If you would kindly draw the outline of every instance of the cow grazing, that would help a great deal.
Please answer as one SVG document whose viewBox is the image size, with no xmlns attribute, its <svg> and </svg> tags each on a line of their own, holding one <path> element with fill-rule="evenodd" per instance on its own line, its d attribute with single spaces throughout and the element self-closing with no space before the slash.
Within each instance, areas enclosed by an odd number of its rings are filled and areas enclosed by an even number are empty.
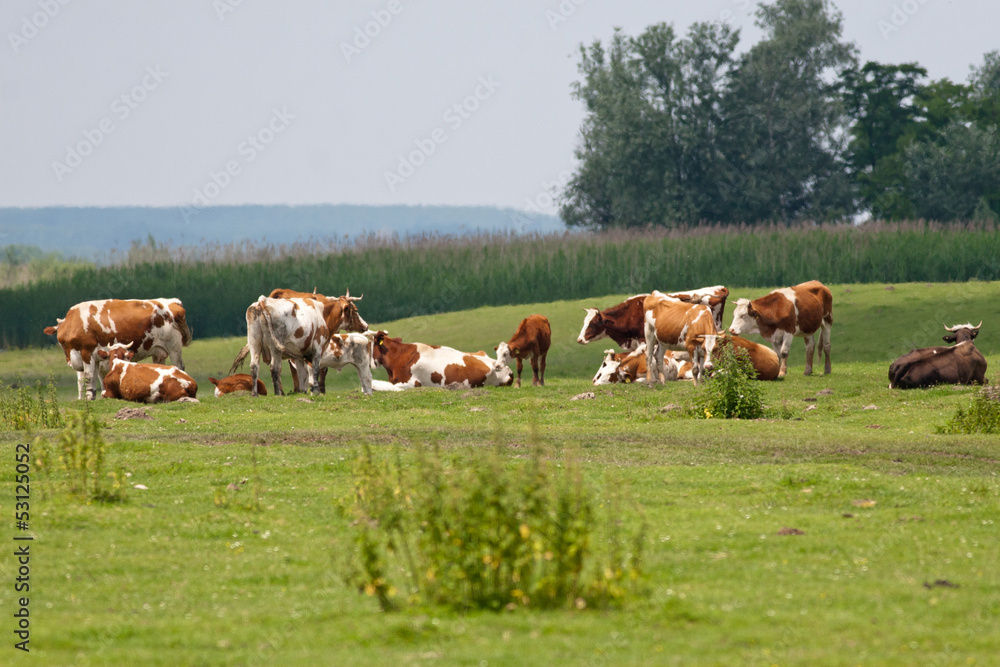
<svg viewBox="0 0 1000 667">
<path fill-rule="evenodd" d="M 320 364 L 321 369 L 333 368 L 339 371 L 349 365 L 353 365 L 357 371 L 363 393 L 370 396 L 373 390 L 371 340 L 368 336 L 356 333 L 348 334 L 333 334 L 324 348 Z"/>
<path fill-rule="evenodd" d="M 644 341 L 644 301 L 649 294 L 641 294 L 629 298 L 624 302 L 602 311 L 595 308 L 584 309 L 586 314 L 577 342 L 583 344 L 609 336 L 624 350 L 634 350 Z M 695 305 L 703 305 L 709 307 L 716 323 L 716 328 L 721 329 L 724 309 L 729 290 L 723 286 L 719 285 L 693 290 L 666 294 L 655 292 L 661 297 Z"/>
<path fill-rule="evenodd" d="M 248 374 L 236 374 L 221 379 L 211 378 L 208 379 L 215 387 L 214 394 L 217 398 L 227 394 L 239 391 L 251 391 L 253 386 L 252 381 L 252 377 Z M 264 384 L 259 378 L 257 381 L 257 394 L 266 396 L 267 392 Z"/>
<path fill-rule="evenodd" d="M 87 398 L 96 398 L 99 374 L 104 368 L 95 352 L 119 344 L 125 345 L 137 360 L 151 356 L 156 363 L 162 363 L 168 356 L 175 366 L 183 370 L 182 348 L 190 343 L 192 337 L 186 321 L 186 311 L 178 299 L 126 300 L 109 299 L 82 302 L 71 307 L 64 318 L 58 319 L 56 326 L 45 327 L 44 334 L 55 335 L 66 356 L 67 364 L 78 373 L 78 398 L 83 399 L 86 391 Z"/>
<path fill-rule="evenodd" d="M 108 349 L 101 349 L 96 352 L 97 356 L 110 362 L 110 369 L 103 381 L 102 397 L 120 399 L 142 403 L 172 402 L 185 398 L 196 398 L 197 390 L 197 382 L 183 371 L 175 367 L 158 364 L 140 364 L 130 361 L 135 355 L 123 345 L 116 345 Z"/>
<path fill-rule="evenodd" d="M 247 344 L 237 356 L 230 371 L 232 376 L 250 354 L 251 393 L 254 397 L 258 395 L 256 383 L 259 375 L 259 365 L 261 360 L 269 364 L 275 395 L 284 395 L 281 379 L 281 362 L 283 357 L 295 360 L 299 379 L 305 378 L 315 395 L 321 392 L 318 383 L 319 374 L 313 371 L 318 368 L 329 334 L 324 316 L 324 302 L 311 298 L 273 298 L 262 296 L 246 310 L 247 334 Z M 305 361 L 311 362 L 311 366 L 307 369 Z"/>
<path fill-rule="evenodd" d="M 328 331 L 333 334 L 343 330 L 350 332 L 362 333 L 368 330 L 368 323 L 361 317 L 355 302 L 362 300 L 364 296 L 351 297 L 348 287 L 344 296 L 336 297 L 328 297 L 315 291 L 310 293 L 280 288 L 276 288 L 270 293 L 269 298 L 309 298 L 317 300 L 323 303 L 324 315 Z M 293 360 L 288 360 L 295 391 L 299 391 L 301 386 L 297 370 Z M 319 376 L 320 393 L 325 393 L 325 383 L 327 368 L 321 368 Z"/>
<path fill-rule="evenodd" d="M 526 318 L 522 321 L 513 337 L 505 343 L 501 343 L 494 348 L 497 353 L 497 358 L 501 363 L 508 364 L 512 358 L 516 359 L 517 373 L 516 387 L 520 388 L 523 359 L 529 356 L 533 374 L 532 386 L 544 386 L 544 377 L 546 365 L 546 357 L 551 341 L 551 329 L 548 319 L 542 315 L 534 314 Z"/>
<path fill-rule="evenodd" d="M 405 343 L 399 338 L 390 338 L 386 332 L 380 331 L 374 335 L 372 356 L 375 366 L 385 368 L 390 383 L 412 387 L 431 386 L 444 387 L 454 385 L 465 387 L 498 386 L 510 386 L 514 377 L 509 367 L 489 357 L 483 351 L 472 354 L 445 347 L 428 345 L 421 343 Z"/>
<path fill-rule="evenodd" d="M 974 345 L 974 341 L 982 324 L 974 327 L 970 324 L 958 325 L 944 328 L 950 333 L 942 338 L 947 342 L 956 343 L 952 346 L 939 346 L 912 350 L 892 363 L 889 370 L 890 388 L 906 389 L 932 386 L 938 384 L 986 384 L 987 361 Z"/>
<path fill-rule="evenodd" d="M 661 375 L 668 377 L 663 361 L 666 350 L 686 351 L 693 365 L 692 376 L 696 386 L 704 373 L 707 358 L 712 354 L 717 336 L 717 331 L 711 310 L 706 306 L 681 302 L 655 291 L 644 300 L 644 330 L 646 342 L 647 372 L 647 383 L 651 385 L 658 381 Z"/>
<path fill-rule="evenodd" d="M 770 342 L 780 361 L 778 377 L 784 377 L 787 370 L 787 358 L 794 337 L 804 337 L 806 345 L 806 360 L 805 375 L 812 375 L 814 352 L 818 342 L 825 355 L 825 374 L 831 373 L 830 350 L 830 335 L 832 324 L 832 294 L 828 288 L 818 281 L 810 281 L 793 287 L 777 289 L 764 296 L 754 300 L 741 299 L 737 301 L 733 322 L 730 329 L 733 334 L 758 334 Z"/>
</svg>

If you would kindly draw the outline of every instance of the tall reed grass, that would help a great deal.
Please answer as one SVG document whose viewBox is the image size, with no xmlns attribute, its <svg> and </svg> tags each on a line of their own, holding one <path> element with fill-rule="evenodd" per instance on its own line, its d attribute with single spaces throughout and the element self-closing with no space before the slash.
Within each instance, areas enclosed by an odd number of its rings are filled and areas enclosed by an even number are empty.
<svg viewBox="0 0 1000 667">
<path fill-rule="evenodd" d="M 683 230 L 523 236 L 496 234 L 456 238 L 429 236 L 403 239 L 375 237 L 342 248 L 334 242 L 303 243 L 292 246 L 256 246 L 245 244 L 198 249 L 159 247 L 149 257 L 100 268 L 91 267 L 66 276 L 0 291 L 0 340 L 6 348 L 52 343 L 41 331 L 76 302 L 93 299 L 175 297 L 182 299 L 197 338 L 245 334 L 245 307 L 277 286 L 341 295 L 345 289 L 365 296 L 358 308 L 369 322 L 484 306 L 573 299 L 616 293 L 685 289 L 720 283 L 747 287 L 793 284 L 814 278 L 828 283 L 873 282 L 946 282 L 1000 279 L 1000 226 L 992 223 L 942 224 L 919 222 L 874 223 L 857 226 L 833 225 L 706 226 Z"/>
</svg>

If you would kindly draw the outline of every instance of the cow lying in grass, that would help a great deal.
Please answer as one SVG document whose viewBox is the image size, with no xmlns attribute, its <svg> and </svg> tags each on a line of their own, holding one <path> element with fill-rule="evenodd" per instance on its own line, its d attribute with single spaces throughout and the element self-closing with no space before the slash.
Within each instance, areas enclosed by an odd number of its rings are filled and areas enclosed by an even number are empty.
<svg viewBox="0 0 1000 667">
<path fill-rule="evenodd" d="M 158 364 L 139 364 L 131 361 L 134 355 L 124 345 L 116 345 L 108 349 L 102 349 L 97 352 L 99 358 L 109 360 L 110 370 L 104 379 L 102 397 L 107 398 L 114 398 L 143 403 L 173 402 L 185 398 L 196 398 L 197 384 L 189 375 L 175 367 Z"/>
<path fill-rule="evenodd" d="M 601 366 L 591 382 L 595 385 L 601 385 L 617 383 L 646 383 L 647 368 L 646 353 L 646 346 L 644 342 L 635 350 L 631 352 L 616 352 L 612 349 L 605 350 L 605 357 Z M 664 354 L 664 375 L 661 379 L 667 381 L 693 379 L 692 372 L 692 366 L 685 353 L 670 351 Z"/>
<path fill-rule="evenodd" d="M 236 374 L 220 379 L 210 377 L 209 380 L 215 387 L 214 394 L 217 398 L 227 394 L 239 391 L 251 391 L 252 387 L 252 377 L 248 374 Z M 257 381 L 259 395 L 267 395 L 266 387 L 259 378 Z"/>
<path fill-rule="evenodd" d="M 389 382 L 395 385 L 409 387 L 434 386 L 442 387 L 451 386 L 471 387 L 492 386 L 510 386 L 514 377 L 509 367 L 489 357 L 485 352 L 467 353 L 447 347 L 426 345 L 422 343 L 405 343 L 399 338 L 390 338 L 386 331 L 379 331 L 374 335 L 372 356 L 375 366 L 386 369 Z"/>
<path fill-rule="evenodd" d="M 943 337 L 944 341 L 956 344 L 952 346 L 939 346 L 912 350 L 892 363 L 889 370 L 889 388 L 899 388 L 903 389 L 933 386 L 937 384 L 986 384 L 987 360 L 975 346 L 973 341 L 978 335 L 981 323 L 974 327 L 970 324 L 958 325 L 944 328 L 950 333 Z"/>
</svg>

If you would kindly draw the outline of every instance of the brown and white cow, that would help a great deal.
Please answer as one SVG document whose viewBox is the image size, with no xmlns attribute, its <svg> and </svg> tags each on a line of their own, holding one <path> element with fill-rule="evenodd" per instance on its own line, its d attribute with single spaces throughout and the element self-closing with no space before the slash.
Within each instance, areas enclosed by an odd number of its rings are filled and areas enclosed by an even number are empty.
<svg viewBox="0 0 1000 667">
<path fill-rule="evenodd" d="M 87 398 L 95 398 L 102 367 L 95 352 L 119 344 L 125 345 L 137 360 L 150 357 L 159 364 L 169 357 L 175 366 L 183 370 L 182 348 L 190 343 L 192 336 L 187 324 L 185 310 L 179 299 L 165 298 L 149 300 L 128 300 L 108 299 L 82 302 L 71 307 L 64 318 L 58 319 L 56 326 L 45 327 L 44 334 L 55 335 L 66 356 L 67 364 L 78 373 L 78 398 L 83 399 L 86 391 Z"/>
<path fill-rule="evenodd" d="M 634 350 L 645 340 L 644 327 L 644 301 L 649 294 L 639 294 L 628 299 L 624 302 L 603 311 L 593 308 L 585 309 L 586 315 L 577 342 L 583 344 L 609 336 L 624 350 Z M 695 305 L 704 305 L 710 308 L 717 328 L 721 329 L 724 310 L 729 291 L 725 286 L 719 285 L 699 289 L 665 294 L 655 292 L 662 297 Z"/>
<path fill-rule="evenodd" d="M 373 390 L 372 363 L 372 339 L 368 336 L 356 333 L 331 335 L 329 340 L 324 349 L 320 365 L 321 369 L 333 368 L 339 371 L 351 364 L 356 368 L 363 393 L 370 396 Z"/>
<path fill-rule="evenodd" d="M 805 375 L 812 375 L 814 350 L 818 344 L 825 354 L 825 375 L 831 372 L 830 350 L 831 346 L 830 335 L 832 324 L 832 294 L 828 288 L 818 281 L 809 281 L 792 287 L 774 290 L 768 294 L 752 301 L 745 299 L 738 299 L 730 331 L 735 334 L 757 334 L 770 342 L 780 361 L 778 377 L 784 377 L 787 370 L 787 358 L 794 337 L 804 337 L 806 345 L 806 360 Z M 818 335 L 818 342 L 813 338 Z"/>
<path fill-rule="evenodd" d="M 509 341 L 500 343 L 495 349 L 497 353 L 497 358 L 500 363 L 509 364 L 512 359 L 516 359 L 517 375 L 516 386 L 520 389 L 523 359 L 529 356 L 533 374 L 532 382 L 533 386 L 544 386 L 544 377 L 546 365 L 546 356 L 551 344 L 551 328 L 548 319 L 542 315 L 534 314 L 522 320 L 515 334 Z"/>
<path fill-rule="evenodd" d="M 99 349 L 95 355 L 110 362 L 110 369 L 103 381 L 102 397 L 120 399 L 142 403 L 173 402 L 185 397 L 196 398 L 197 390 L 197 382 L 183 371 L 175 367 L 158 364 L 139 364 L 132 361 L 134 354 L 123 345 L 117 344 L 108 349 Z"/>
<path fill-rule="evenodd" d="M 971 323 L 944 328 L 950 333 L 942 338 L 947 342 L 956 343 L 952 346 L 939 346 L 912 350 L 892 363 L 889 370 L 890 388 L 898 388 L 905 389 L 932 386 L 938 384 L 985 384 L 987 364 L 986 359 L 973 343 L 983 322 L 976 326 L 972 327 Z"/>
<path fill-rule="evenodd" d="M 779 375 L 780 366 L 777 354 L 770 348 L 739 336 L 725 332 L 718 337 L 712 356 L 714 361 L 718 362 L 723 350 L 730 344 L 743 351 L 747 354 L 755 370 L 756 379 L 766 381 L 775 380 Z"/>
<path fill-rule="evenodd" d="M 217 398 L 227 394 L 239 391 L 251 391 L 253 386 L 252 377 L 248 374 L 242 373 L 233 375 L 220 379 L 210 377 L 209 380 L 215 387 L 214 394 Z M 258 378 L 257 383 L 258 394 L 266 396 L 267 392 L 264 383 Z"/>
<path fill-rule="evenodd" d="M 651 385 L 659 381 L 661 375 L 667 377 L 668 370 L 664 365 L 664 355 L 667 350 L 686 351 L 693 365 L 692 374 L 696 386 L 704 374 L 706 362 L 712 353 L 717 337 L 717 333 L 712 312 L 707 306 L 680 302 L 654 290 L 644 301 L 644 330 L 646 342 L 647 372 L 647 383 Z"/>
<path fill-rule="evenodd" d="M 252 382 L 250 391 L 254 397 L 258 395 L 256 383 L 259 376 L 259 365 L 261 360 L 269 364 L 275 395 L 284 396 L 281 379 L 281 362 L 283 357 L 295 360 L 299 379 L 305 378 L 313 393 L 317 395 L 320 391 L 318 383 L 319 374 L 313 371 L 318 368 L 329 334 L 324 316 L 324 302 L 311 298 L 271 298 L 262 296 L 246 310 L 247 334 L 247 345 L 239 352 L 229 373 L 234 374 L 249 353 Z M 307 369 L 305 361 L 312 362 Z"/>
<path fill-rule="evenodd" d="M 355 302 L 362 300 L 364 296 L 351 297 L 348 287 L 344 296 L 336 297 L 328 297 L 315 291 L 310 293 L 281 288 L 276 288 L 270 293 L 269 298 L 311 298 L 321 301 L 324 305 L 324 316 L 329 332 L 333 334 L 343 330 L 350 332 L 362 333 L 368 330 L 368 323 L 361 317 Z M 295 364 L 289 359 L 289 365 L 295 391 L 299 391 L 301 386 Z M 326 368 L 321 368 L 319 377 L 320 391 L 325 394 Z"/>
<path fill-rule="evenodd" d="M 646 344 L 642 343 L 634 352 L 616 352 L 612 349 L 605 350 L 605 357 L 600 368 L 592 380 L 593 385 L 600 385 L 616 383 L 645 383 L 647 378 Z M 670 381 L 684 379 L 692 379 L 692 364 L 687 359 L 687 354 L 670 351 L 664 354 L 664 381 Z"/>
<path fill-rule="evenodd" d="M 511 386 L 514 376 L 508 366 L 491 358 L 481 351 L 473 354 L 459 351 L 449 347 L 433 346 L 420 343 L 405 343 L 399 338 L 390 338 L 386 332 L 380 331 L 374 335 L 372 356 L 375 366 L 384 368 L 387 372 L 389 382 L 395 385 L 412 387 L 431 386 L 445 387 L 451 385 L 466 387 L 497 386 Z"/>
</svg>

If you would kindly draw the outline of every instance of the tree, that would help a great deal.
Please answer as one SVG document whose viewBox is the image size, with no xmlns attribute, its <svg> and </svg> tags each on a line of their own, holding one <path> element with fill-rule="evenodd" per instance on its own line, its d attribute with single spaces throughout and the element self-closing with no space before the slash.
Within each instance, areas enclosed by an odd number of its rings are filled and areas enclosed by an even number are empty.
<svg viewBox="0 0 1000 667">
<path fill-rule="evenodd" d="M 607 50 L 596 40 L 589 48 L 581 47 L 580 72 L 584 80 L 574 85 L 574 97 L 584 102 L 587 113 L 581 130 L 582 142 L 576 153 L 581 165 L 566 188 L 561 212 L 566 224 L 602 228 L 659 225 L 672 226 L 717 216 L 722 207 L 718 186 L 725 180 L 726 162 L 717 147 L 720 119 L 722 84 L 730 66 L 739 34 L 723 24 L 694 24 L 686 39 L 677 40 L 672 26 L 658 23 L 632 39 L 616 31 Z"/>
<path fill-rule="evenodd" d="M 844 149 L 845 110 L 841 93 L 840 72 L 854 64 L 855 46 L 841 41 L 842 18 L 825 0 L 780 0 L 758 7 L 756 23 L 767 35 L 741 58 L 723 102 L 727 128 L 727 156 L 736 169 L 737 179 L 732 185 L 734 196 L 728 208 L 728 220 L 826 219 L 843 217 L 853 212 L 853 190 L 845 172 Z"/>
</svg>

